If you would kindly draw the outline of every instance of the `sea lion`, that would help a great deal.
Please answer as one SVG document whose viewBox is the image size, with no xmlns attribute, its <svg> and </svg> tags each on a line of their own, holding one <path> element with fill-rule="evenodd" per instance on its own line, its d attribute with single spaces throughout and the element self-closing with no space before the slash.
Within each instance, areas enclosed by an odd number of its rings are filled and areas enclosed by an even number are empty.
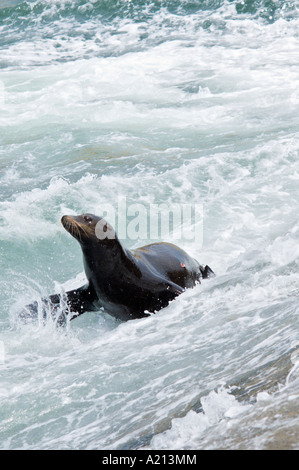
<svg viewBox="0 0 299 470">
<path fill-rule="evenodd" d="M 125 249 L 120 242 L 114 229 L 104 218 L 89 214 L 85 214 L 78 216 L 63 216 L 61 220 L 63 226 L 80 244 L 83 254 L 84 267 L 88 283 L 80 288 L 65 293 L 65 295 L 55 294 L 46 299 L 42 299 L 41 306 L 44 317 L 51 311 L 52 316 L 59 317 L 58 323 L 63 323 L 64 316 L 71 314 L 71 319 L 87 311 L 97 310 L 103 307 L 105 311 L 113 316 L 122 320 L 136 319 L 147 316 L 165 307 L 186 289 L 194 287 L 203 278 L 207 278 L 215 273 L 207 266 L 203 267 L 200 263 L 174 244 L 162 242 L 150 244 L 134 250 Z M 23 318 L 38 314 L 39 306 L 38 302 L 34 302 L 23 311 Z"/>
</svg>

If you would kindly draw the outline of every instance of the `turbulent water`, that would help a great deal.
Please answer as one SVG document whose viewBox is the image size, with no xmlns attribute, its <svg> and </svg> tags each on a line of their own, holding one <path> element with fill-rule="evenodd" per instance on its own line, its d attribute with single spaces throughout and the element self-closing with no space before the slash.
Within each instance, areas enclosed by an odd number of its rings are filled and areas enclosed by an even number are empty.
<svg viewBox="0 0 299 470">
<path fill-rule="evenodd" d="M 298 449 L 299 349 L 298 320 L 299 276 L 299 90 L 299 24 L 298 1 L 262 0 L 201 0 L 186 1 L 117 0 L 5 1 L 0 2 L 0 323 L 0 448 L 5 449 Z M 202 242 L 183 236 L 175 242 L 218 274 L 186 292 L 154 316 L 121 324 L 102 311 L 87 313 L 59 329 L 52 320 L 20 324 L 17 313 L 28 301 L 85 283 L 80 246 L 60 225 L 61 215 L 88 212 L 98 213 L 109 203 L 118 214 L 120 201 L 126 201 L 126 210 L 160 204 L 172 207 L 202 207 Z M 151 241 L 151 232 L 141 239 L 137 234 L 122 241 L 128 249 Z M 192 221 L 187 219 L 183 224 L 187 234 Z"/>
</svg>

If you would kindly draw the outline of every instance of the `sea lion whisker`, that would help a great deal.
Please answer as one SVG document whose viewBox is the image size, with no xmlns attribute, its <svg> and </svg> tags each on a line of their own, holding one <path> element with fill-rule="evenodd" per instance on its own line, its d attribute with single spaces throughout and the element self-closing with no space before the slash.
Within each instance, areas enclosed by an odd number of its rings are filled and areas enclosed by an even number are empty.
<svg viewBox="0 0 299 470">
<path fill-rule="evenodd" d="M 80 225 L 80 229 L 84 232 L 87 237 L 88 235 L 88 234 L 86 230 L 85 230 L 83 226 Z"/>
<path fill-rule="evenodd" d="M 82 241 L 82 234 L 77 224 L 76 226 L 77 234 L 80 241 Z"/>
<path fill-rule="evenodd" d="M 73 220 L 67 220 L 63 223 L 66 225 L 64 225 L 67 231 L 73 236 L 77 238 L 78 237 L 81 242 L 82 240 L 81 232 L 80 232 L 78 224 Z"/>
<path fill-rule="evenodd" d="M 74 221 L 72 221 L 71 226 L 72 231 L 72 235 L 79 238 L 80 241 L 82 241 L 82 239 L 80 231 L 78 227 L 78 224 Z"/>
<path fill-rule="evenodd" d="M 87 238 L 91 235 L 87 231 L 82 224 L 72 218 L 67 217 L 63 217 L 62 222 L 64 227 L 69 233 L 80 241 L 82 241 L 82 237 L 83 233 Z"/>
</svg>

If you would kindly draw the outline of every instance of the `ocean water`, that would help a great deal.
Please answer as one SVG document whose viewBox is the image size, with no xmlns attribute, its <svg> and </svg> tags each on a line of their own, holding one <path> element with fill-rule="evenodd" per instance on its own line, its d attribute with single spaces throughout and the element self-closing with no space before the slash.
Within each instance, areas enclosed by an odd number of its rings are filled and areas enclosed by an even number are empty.
<svg viewBox="0 0 299 470">
<path fill-rule="evenodd" d="M 0 4 L 0 449 L 299 449 L 299 346 L 299 151 L 299 24 L 298 1 L 262 0 L 165 0 L 89 0 L 24 1 L 4 0 Z M 201 242 L 183 237 L 175 242 L 204 264 L 209 264 L 217 275 L 181 295 L 166 308 L 148 318 L 120 323 L 102 311 L 84 314 L 61 329 L 52 321 L 20 324 L 17 312 L 29 301 L 85 283 L 80 247 L 60 225 L 61 216 L 68 213 L 98 212 L 109 203 L 117 212 L 120 200 L 132 208 L 137 203 L 147 209 L 152 204 L 165 204 L 169 207 L 201 206 L 203 217 Z M 144 239 L 129 237 L 122 242 L 131 249 L 151 241 L 150 233 Z M 183 221 L 187 232 L 192 220 Z"/>
</svg>

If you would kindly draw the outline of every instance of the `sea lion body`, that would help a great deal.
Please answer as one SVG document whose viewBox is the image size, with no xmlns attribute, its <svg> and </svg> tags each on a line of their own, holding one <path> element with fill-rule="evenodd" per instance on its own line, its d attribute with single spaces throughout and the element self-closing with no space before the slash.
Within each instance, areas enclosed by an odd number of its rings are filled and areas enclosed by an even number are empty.
<svg viewBox="0 0 299 470">
<path fill-rule="evenodd" d="M 165 306 L 186 288 L 193 287 L 196 282 L 200 282 L 201 273 L 199 263 L 177 247 L 167 243 L 154 243 L 132 251 L 124 250 L 118 262 L 111 269 L 107 269 L 107 265 L 101 256 L 98 261 L 94 255 L 90 256 L 84 255 L 84 262 L 85 270 L 89 284 L 93 286 L 98 300 L 107 312 L 122 319 L 137 318 L 159 310 Z"/>
<path fill-rule="evenodd" d="M 50 296 L 42 301 L 43 311 L 51 310 L 52 315 L 60 309 L 64 301 L 64 314 L 71 313 L 73 317 L 80 315 L 86 311 L 97 310 L 102 307 L 111 315 L 122 320 L 126 320 L 143 317 L 155 312 L 168 305 L 170 301 L 182 293 L 185 289 L 194 287 L 196 283 L 200 283 L 201 278 L 208 277 L 214 273 L 208 266 L 204 268 L 193 258 L 180 248 L 170 243 L 155 243 L 133 250 L 123 248 L 114 230 L 103 218 L 88 214 L 84 214 L 80 216 L 64 216 L 61 220 L 64 227 L 79 242 L 82 249 L 84 266 L 88 284 L 72 291 L 66 293 L 64 297 L 58 294 Z M 36 302 L 27 307 L 27 311 L 33 312 L 39 309 Z"/>
</svg>

